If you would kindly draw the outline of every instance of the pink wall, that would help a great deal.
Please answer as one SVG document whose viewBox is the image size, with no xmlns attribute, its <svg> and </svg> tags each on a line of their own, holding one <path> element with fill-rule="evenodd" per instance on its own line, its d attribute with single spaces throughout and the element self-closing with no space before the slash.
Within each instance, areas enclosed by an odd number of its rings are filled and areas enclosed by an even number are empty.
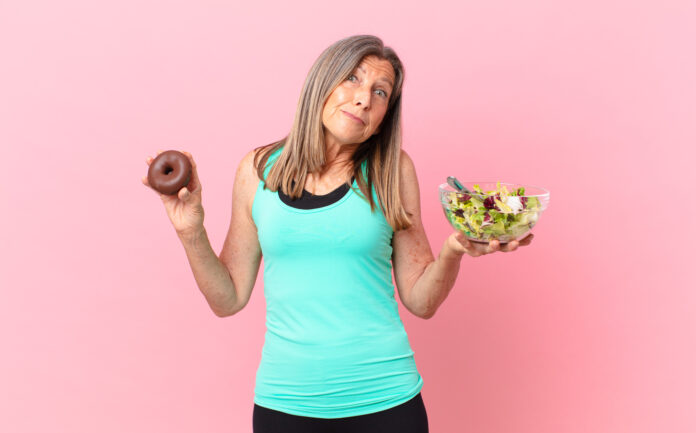
<svg viewBox="0 0 696 433">
<path fill-rule="evenodd" d="M 498 180 L 543 186 L 551 190 L 551 206 L 536 228 L 533 245 L 511 253 L 464 259 L 456 286 L 434 318 L 425 322 L 400 308 L 425 383 L 423 393 L 432 432 L 520 433 L 631 432 L 696 432 L 696 297 L 692 280 L 694 237 L 693 167 L 696 116 L 695 2 L 472 2 L 458 7 L 431 1 L 417 7 L 401 1 L 244 4 L 216 1 L 180 2 L 147 0 L 110 2 L 9 0 L 0 3 L 0 137 L 5 171 L 0 188 L 0 345 L 0 430 L 8 432 L 250 432 L 254 378 L 265 333 L 262 275 L 246 310 L 225 320 L 214 317 L 197 288 L 185 256 L 158 198 L 139 182 L 146 171 L 145 158 L 160 149 L 188 150 L 196 159 L 203 184 L 207 231 L 218 253 L 227 230 L 235 168 L 248 149 L 280 138 L 289 129 L 304 76 L 319 53 L 333 41 L 357 33 L 377 34 L 403 57 L 407 75 L 404 93 L 404 147 L 415 160 L 421 188 L 424 223 L 435 255 L 451 231 L 437 200 L 437 185 L 452 173 L 461 179 Z"/>
</svg>

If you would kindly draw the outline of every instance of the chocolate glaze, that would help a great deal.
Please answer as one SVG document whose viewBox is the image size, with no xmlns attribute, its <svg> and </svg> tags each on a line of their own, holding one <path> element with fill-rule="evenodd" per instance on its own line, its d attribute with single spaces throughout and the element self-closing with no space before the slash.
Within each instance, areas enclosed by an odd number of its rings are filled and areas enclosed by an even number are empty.
<svg viewBox="0 0 696 433">
<path fill-rule="evenodd" d="M 159 154 L 150 164 L 148 172 L 148 181 L 151 187 L 163 194 L 170 195 L 176 195 L 180 189 L 188 184 L 190 180 L 192 171 L 192 166 L 187 156 L 182 153 L 175 150 L 169 150 Z"/>
</svg>

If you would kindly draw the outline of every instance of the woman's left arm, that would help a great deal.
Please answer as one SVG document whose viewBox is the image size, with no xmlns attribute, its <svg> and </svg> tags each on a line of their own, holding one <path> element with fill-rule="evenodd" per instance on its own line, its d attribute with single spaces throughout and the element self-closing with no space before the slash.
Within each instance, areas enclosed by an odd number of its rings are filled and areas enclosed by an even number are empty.
<svg viewBox="0 0 696 433">
<path fill-rule="evenodd" d="M 437 259 L 434 257 L 421 220 L 419 187 L 414 165 L 410 157 L 402 149 L 400 159 L 400 194 L 403 205 L 413 224 L 409 229 L 394 232 L 392 243 L 392 259 L 395 281 L 402 302 L 407 309 L 416 316 L 426 319 L 431 318 L 448 295 L 456 280 L 459 271 L 461 259 L 465 254 L 476 257 L 498 251 L 509 252 L 516 250 L 520 246 L 529 245 L 533 236 L 531 234 L 520 241 L 512 241 L 501 247 L 497 239 L 487 244 L 470 242 L 459 232 L 452 233 L 446 240 Z"/>
</svg>

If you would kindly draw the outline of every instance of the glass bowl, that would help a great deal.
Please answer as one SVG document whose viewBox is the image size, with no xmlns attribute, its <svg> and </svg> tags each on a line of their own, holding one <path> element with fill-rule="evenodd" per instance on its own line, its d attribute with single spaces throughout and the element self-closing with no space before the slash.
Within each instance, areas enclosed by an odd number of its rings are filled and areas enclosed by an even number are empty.
<svg viewBox="0 0 696 433">
<path fill-rule="evenodd" d="M 549 206 L 550 194 L 546 189 L 522 184 L 495 182 L 461 182 L 461 184 L 473 193 L 471 195 L 457 191 L 445 182 L 439 186 L 439 197 L 446 217 L 454 229 L 462 233 L 471 241 L 487 243 L 491 240 L 497 239 L 501 244 L 514 240 L 522 239 L 537 223 L 543 211 Z"/>
</svg>

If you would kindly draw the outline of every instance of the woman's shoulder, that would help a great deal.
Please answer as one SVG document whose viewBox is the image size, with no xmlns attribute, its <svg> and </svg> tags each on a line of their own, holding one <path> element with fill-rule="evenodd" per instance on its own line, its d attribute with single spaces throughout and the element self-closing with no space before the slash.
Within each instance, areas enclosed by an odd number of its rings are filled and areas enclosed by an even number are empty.
<svg viewBox="0 0 696 433">
<path fill-rule="evenodd" d="M 240 162 L 236 172 L 236 182 L 239 182 L 241 188 L 247 193 L 251 193 L 256 190 L 258 183 L 264 179 L 259 176 L 259 172 L 258 167 L 264 156 L 272 149 L 272 145 L 267 145 L 254 148 L 246 153 Z M 268 168 L 272 158 L 276 158 L 279 152 L 274 151 L 266 161 L 266 165 Z"/>
<path fill-rule="evenodd" d="M 251 179 L 256 178 L 256 180 L 259 180 L 256 168 L 257 161 L 257 157 L 260 148 L 255 148 L 246 153 L 243 157 L 239 164 L 237 171 L 237 176 L 241 175 L 247 177 Z"/>
</svg>

